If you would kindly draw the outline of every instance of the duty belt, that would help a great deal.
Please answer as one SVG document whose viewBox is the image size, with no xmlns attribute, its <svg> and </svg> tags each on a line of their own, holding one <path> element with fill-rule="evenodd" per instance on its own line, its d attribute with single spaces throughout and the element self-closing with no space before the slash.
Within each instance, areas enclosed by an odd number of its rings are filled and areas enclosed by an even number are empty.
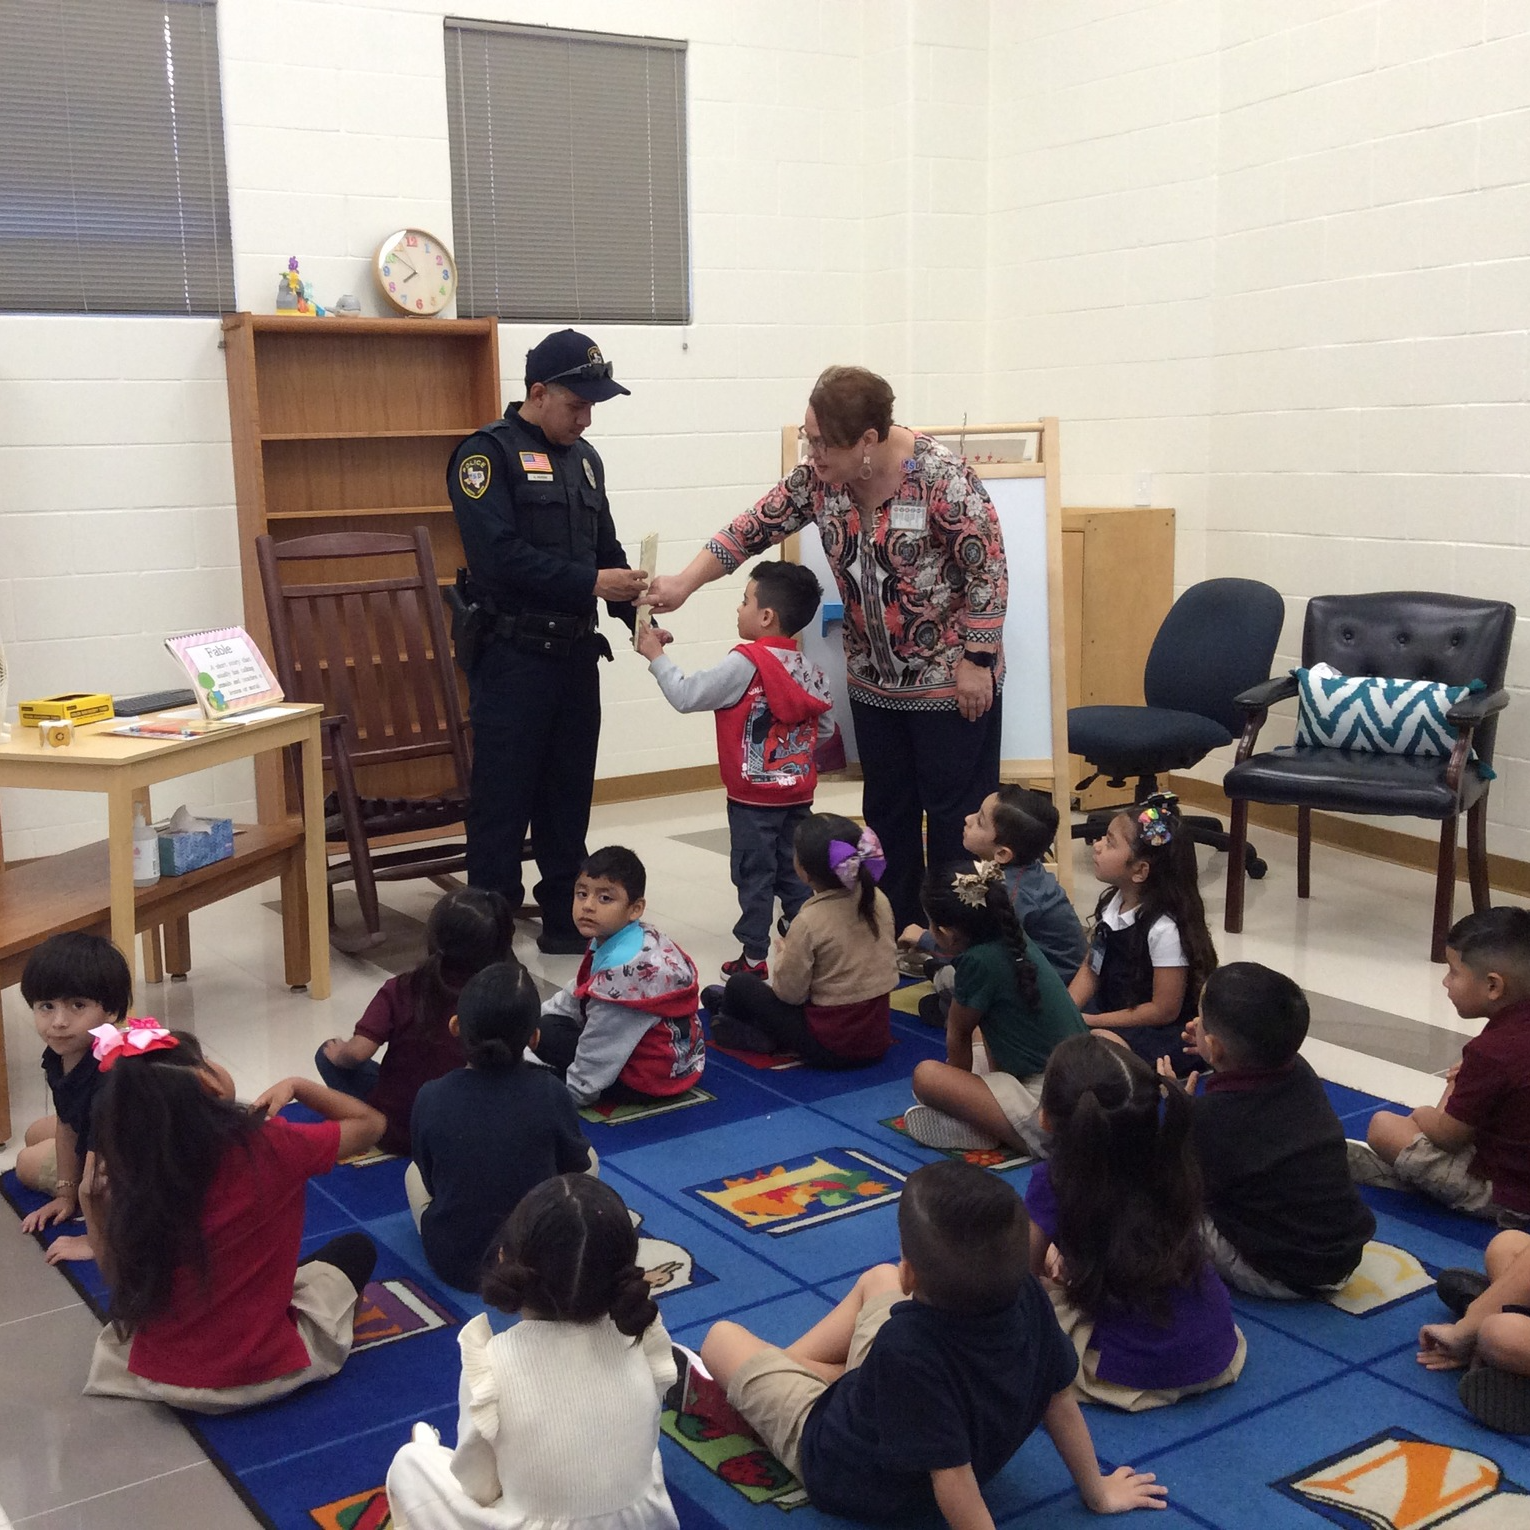
<svg viewBox="0 0 1530 1530">
<path fill-rule="evenodd" d="M 517 613 L 500 615 L 495 619 L 494 630 L 497 635 L 513 639 L 569 642 L 584 638 L 596 631 L 596 619 L 591 615 L 535 611 L 524 611 Z"/>
</svg>

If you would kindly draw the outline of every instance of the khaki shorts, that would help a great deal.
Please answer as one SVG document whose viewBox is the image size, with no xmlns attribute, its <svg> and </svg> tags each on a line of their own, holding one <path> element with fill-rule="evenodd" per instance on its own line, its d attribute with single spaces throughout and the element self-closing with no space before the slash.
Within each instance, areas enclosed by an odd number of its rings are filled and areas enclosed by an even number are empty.
<svg viewBox="0 0 1530 1530">
<path fill-rule="evenodd" d="M 1449 1153 L 1420 1132 L 1398 1155 L 1392 1166 L 1393 1173 L 1405 1186 L 1467 1215 L 1492 1221 L 1497 1221 L 1500 1210 L 1493 1202 L 1491 1183 L 1471 1174 L 1469 1168 L 1475 1149 L 1471 1146 Z"/>
<path fill-rule="evenodd" d="M 223 1388 L 199 1388 L 160 1383 L 132 1373 L 128 1367 L 132 1339 L 120 1340 L 109 1322 L 98 1336 L 84 1394 L 161 1401 L 172 1406 L 210 1415 L 231 1412 L 282 1397 L 307 1384 L 338 1373 L 352 1347 L 357 1292 L 345 1274 L 334 1266 L 316 1262 L 297 1267 L 291 1304 L 300 1337 L 311 1359 L 308 1367 L 262 1382 Z"/>
<path fill-rule="evenodd" d="M 1241 1373 L 1246 1359 L 1246 1342 L 1241 1329 L 1235 1329 L 1237 1344 L 1234 1356 L 1223 1372 L 1205 1382 L 1181 1388 L 1137 1389 L 1100 1379 L 1097 1375 L 1098 1351 L 1090 1347 L 1094 1322 L 1070 1304 L 1062 1288 L 1048 1285 L 1049 1294 L 1060 1326 L 1073 1344 L 1079 1360 L 1079 1369 L 1072 1384 L 1072 1390 L 1079 1399 L 1105 1404 L 1129 1412 L 1144 1411 L 1172 1404 L 1184 1398 L 1217 1389 L 1235 1381 Z"/>
<path fill-rule="evenodd" d="M 748 1420 L 778 1460 L 801 1481 L 801 1437 L 808 1413 L 830 1383 L 777 1347 L 767 1346 L 749 1357 L 736 1372 L 727 1389 L 727 1401 Z M 857 1317 L 846 1361 L 847 1372 L 862 1364 L 878 1331 L 887 1320 L 893 1305 L 907 1298 L 900 1292 L 886 1292 L 868 1298 Z"/>
<path fill-rule="evenodd" d="M 1043 1157 L 1047 1156 L 1047 1134 L 1042 1132 L 1037 1119 L 1043 1076 L 1040 1072 L 1022 1080 L 1004 1072 L 995 1071 L 980 1075 L 1010 1125 L 1032 1153 Z"/>
</svg>

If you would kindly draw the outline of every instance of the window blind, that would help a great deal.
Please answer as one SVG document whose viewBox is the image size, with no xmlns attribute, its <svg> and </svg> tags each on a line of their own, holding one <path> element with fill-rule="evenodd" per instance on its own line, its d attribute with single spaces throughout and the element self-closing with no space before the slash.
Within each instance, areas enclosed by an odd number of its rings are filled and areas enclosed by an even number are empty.
<svg viewBox="0 0 1530 1530">
<path fill-rule="evenodd" d="M 475 22 L 448 18 L 444 26 L 456 260 L 459 268 L 458 313 L 521 319 L 686 323 L 690 309 L 684 43 Z"/>
<path fill-rule="evenodd" d="M 0 311 L 218 313 L 234 306 L 214 0 L 0 0 Z"/>
</svg>

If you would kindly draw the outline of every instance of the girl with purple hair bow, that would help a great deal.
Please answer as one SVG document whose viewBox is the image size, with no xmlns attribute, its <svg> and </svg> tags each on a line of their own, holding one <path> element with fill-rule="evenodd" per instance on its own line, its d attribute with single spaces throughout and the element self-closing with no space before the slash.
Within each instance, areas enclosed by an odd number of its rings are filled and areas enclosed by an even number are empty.
<svg viewBox="0 0 1530 1530">
<path fill-rule="evenodd" d="M 794 840 L 795 870 L 812 891 L 776 949 L 769 979 L 742 972 L 702 992 L 711 1016 L 711 1039 L 725 1048 L 765 1054 L 792 1052 L 810 1066 L 831 1069 L 862 1067 L 881 1059 L 891 1044 L 889 995 L 898 983 L 894 917 L 889 902 L 876 886 L 887 865 L 876 833 L 836 814 L 813 814 L 799 826 Z"/>
</svg>

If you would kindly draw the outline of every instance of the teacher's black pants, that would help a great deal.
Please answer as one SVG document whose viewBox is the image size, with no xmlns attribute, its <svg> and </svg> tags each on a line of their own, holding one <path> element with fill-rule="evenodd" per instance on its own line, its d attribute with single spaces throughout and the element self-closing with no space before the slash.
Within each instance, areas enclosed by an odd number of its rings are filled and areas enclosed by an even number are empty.
<svg viewBox="0 0 1530 1530">
<path fill-rule="evenodd" d="M 919 896 L 926 863 L 937 868 L 972 859 L 962 848 L 963 822 L 999 784 L 1001 698 L 997 694 L 990 709 L 976 722 L 966 722 L 956 710 L 908 711 L 873 706 L 851 697 L 851 710 L 863 780 L 863 814 L 881 841 L 888 865 L 880 885 L 892 906 L 898 930 L 910 923 L 925 923 Z"/>
</svg>

